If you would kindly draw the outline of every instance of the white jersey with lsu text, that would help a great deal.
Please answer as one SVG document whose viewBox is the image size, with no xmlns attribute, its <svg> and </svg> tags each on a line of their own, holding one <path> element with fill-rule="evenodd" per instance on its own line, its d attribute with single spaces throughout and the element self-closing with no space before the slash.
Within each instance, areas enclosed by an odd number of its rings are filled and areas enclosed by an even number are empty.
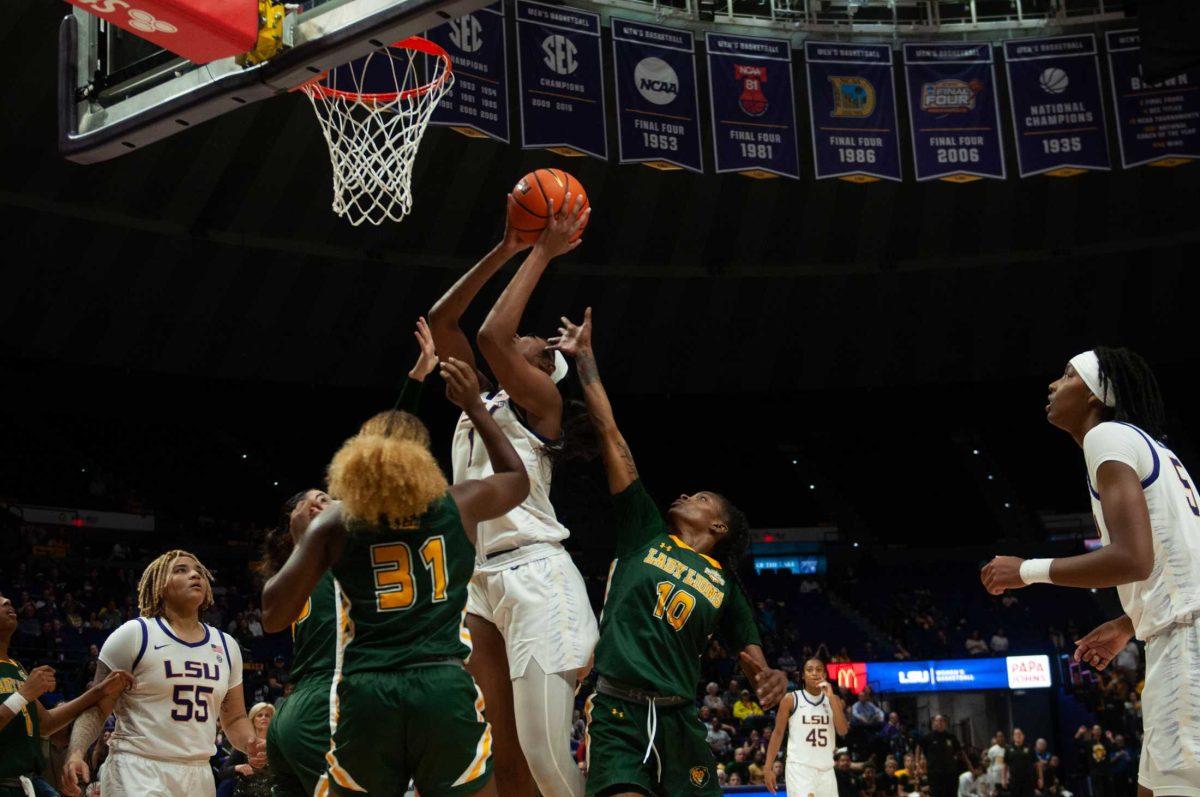
<svg viewBox="0 0 1200 797">
<path fill-rule="evenodd" d="M 833 716 L 828 696 L 823 693 L 815 698 L 804 689 L 793 691 L 796 706 L 788 721 L 788 743 L 785 767 L 791 768 L 794 763 L 820 770 L 832 770 L 834 763 L 834 752 L 836 744 Z"/>
<path fill-rule="evenodd" d="M 476 548 L 479 570 L 486 572 L 488 568 L 483 562 L 488 555 L 539 543 L 557 543 L 569 537 L 569 532 L 558 520 L 549 496 L 551 483 L 552 465 L 545 450 L 546 441 L 526 426 L 505 390 L 499 390 L 482 396 L 485 406 L 523 461 L 530 481 L 530 495 L 518 506 L 503 516 L 477 524 Z M 468 417 L 463 413 L 460 417 L 452 442 L 453 481 L 456 485 L 466 480 L 486 478 L 494 473 L 485 448 Z M 500 568 L 509 568 L 521 562 L 506 558 Z"/>
<path fill-rule="evenodd" d="M 113 753 L 127 753 L 152 759 L 177 762 L 207 761 L 215 752 L 215 739 L 220 708 L 228 691 L 242 683 L 242 656 L 237 642 L 219 630 L 206 625 L 204 638 L 200 642 L 188 643 L 181 640 L 164 618 L 140 617 L 123 624 L 107 638 L 99 655 L 100 660 L 112 670 L 125 670 L 132 673 L 137 683 L 136 688 L 122 695 L 115 710 L 116 723 L 108 745 Z"/>
<path fill-rule="evenodd" d="M 1143 641 L 1176 625 L 1189 625 L 1200 618 L 1200 490 L 1176 455 L 1136 426 L 1117 422 L 1104 422 L 1087 432 L 1083 444 L 1093 513 L 1103 545 L 1108 545 L 1110 541 L 1099 494 L 1096 489 L 1098 468 L 1106 461 L 1122 462 L 1134 470 L 1141 482 L 1149 512 L 1153 543 L 1154 563 L 1149 577 L 1143 581 L 1117 587 L 1123 609 L 1133 622 L 1136 636 Z"/>
</svg>

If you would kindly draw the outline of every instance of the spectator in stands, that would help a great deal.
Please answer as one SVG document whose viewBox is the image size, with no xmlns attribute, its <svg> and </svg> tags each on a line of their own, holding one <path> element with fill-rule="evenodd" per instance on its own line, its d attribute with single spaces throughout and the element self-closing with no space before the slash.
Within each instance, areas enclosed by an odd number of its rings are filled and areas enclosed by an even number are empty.
<svg viewBox="0 0 1200 797">
<path fill-rule="evenodd" d="M 850 711 L 850 722 L 852 727 L 860 727 L 872 731 L 879 731 L 884 724 L 885 716 L 882 710 L 871 701 L 871 693 L 868 687 L 858 695 L 857 701 Z"/>
<path fill-rule="evenodd" d="M 765 782 L 764 775 L 764 771 L 766 764 L 765 750 L 760 747 L 754 750 L 752 760 L 748 767 L 748 772 L 749 776 L 748 783 L 754 785 L 761 785 Z"/>
<path fill-rule="evenodd" d="M 735 730 L 730 726 L 723 724 L 717 716 L 711 720 L 706 736 L 706 740 L 714 755 L 718 760 L 722 760 L 729 755 L 732 747 L 732 737 Z"/>
<path fill-rule="evenodd" d="M 720 715 L 725 711 L 726 707 L 724 701 L 719 693 L 719 685 L 715 682 L 709 682 L 706 688 L 706 693 L 703 699 L 703 706 L 708 708 L 714 715 Z"/>
<path fill-rule="evenodd" d="M 988 644 L 982 639 L 979 630 L 973 630 L 964 643 L 967 654 L 973 656 L 987 655 L 988 651 Z"/>
<path fill-rule="evenodd" d="M 1038 791 L 1046 797 L 1071 797 L 1071 793 L 1063 789 L 1060 773 L 1060 761 L 1058 756 L 1052 756 L 1042 768 L 1039 775 Z"/>
<path fill-rule="evenodd" d="M 900 762 L 909 750 L 909 742 L 908 735 L 897 712 L 890 712 L 887 716 L 887 721 L 880 732 L 880 738 L 887 751 Z"/>
<path fill-rule="evenodd" d="M 972 767 L 959 775 L 957 797 L 987 797 L 990 793 L 990 784 L 987 779 L 982 768 L 977 760 L 971 759 Z"/>
<path fill-rule="evenodd" d="M 797 663 L 790 651 L 784 650 L 780 655 L 776 663 L 777 668 L 789 672 L 797 669 Z"/>
<path fill-rule="evenodd" d="M 1006 655 L 1010 648 L 1009 640 L 1005 634 L 1003 629 L 999 627 L 993 635 L 990 641 L 990 648 L 993 653 L 1001 655 Z"/>
<path fill-rule="evenodd" d="M 726 764 L 726 771 L 729 774 L 732 786 L 732 779 L 736 776 L 741 778 L 740 782 L 744 784 L 749 782 L 749 763 L 747 757 L 746 750 L 739 748 L 733 752 L 733 761 Z"/>
<path fill-rule="evenodd" d="M 883 772 L 877 775 L 877 782 L 880 793 L 889 797 L 898 797 L 899 791 L 898 792 L 900 782 L 897 776 L 897 761 L 894 756 L 889 755 L 885 758 Z"/>
<path fill-rule="evenodd" d="M 235 749 L 227 758 L 220 772 L 220 781 L 235 780 L 235 785 L 231 793 L 235 797 L 268 797 L 271 793 L 272 778 L 269 764 L 261 769 L 252 768 L 245 753 Z M 275 712 L 274 707 L 266 703 L 258 703 L 250 709 L 248 716 L 257 737 L 265 740 L 269 726 Z"/>
<path fill-rule="evenodd" d="M 281 696 L 273 703 L 277 712 L 282 710 L 283 706 L 293 693 L 294 689 L 294 684 L 290 681 L 284 684 Z"/>
<path fill-rule="evenodd" d="M 993 735 L 992 744 L 986 751 L 985 755 L 987 767 L 986 772 L 986 778 L 990 793 L 995 794 L 1004 782 L 1004 760 L 1007 744 L 1006 738 L 1003 731 L 998 731 Z"/>
<path fill-rule="evenodd" d="M 869 764 L 863 768 L 858 781 L 858 791 L 859 797 L 884 797 L 884 793 L 879 788 L 876 777 L 876 771 L 873 765 Z"/>
<path fill-rule="evenodd" d="M 1128 748 L 1125 736 L 1121 734 L 1116 734 L 1111 745 L 1110 764 L 1110 772 L 1114 794 L 1120 797 L 1132 797 L 1137 791 L 1136 786 L 1137 766 Z"/>
<path fill-rule="evenodd" d="M 948 723 L 946 717 L 939 714 L 932 719 L 932 731 L 920 740 L 917 747 L 918 755 L 918 762 L 924 764 L 928 777 L 931 797 L 953 797 L 957 794 L 958 776 L 962 771 L 972 768 L 957 737 L 948 731 Z"/>
<path fill-rule="evenodd" d="M 1004 784 L 1010 797 L 1033 797 L 1036 784 L 1038 762 L 1034 750 L 1027 745 L 1023 731 L 1019 728 L 1014 728 L 1012 734 L 1012 743 L 1006 747 L 1004 759 Z"/>
<path fill-rule="evenodd" d="M 1048 762 L 1051 757 L 1047 740 L 1043 738 L 1038 738 L 1035 743 L 1034 748 L 1034 752 L 1037 758 L 1039 764 L 1044 764 Z"/>
<path fill-rule="evenodd" d="M 737 678 L 729 680 L 728 688 L 721 695 L 723 703 L 726 707 L 727 711 L 732 711 L 732 707 L 739 698 L 741 692 L 741 688 Z"/>
<path fill-rule="evenodd" d="M 843 750 L 836 753 L 834 770 L 838 788 L 838 797 L 857 797 L 857 784 L 851 767 L 852 761 L 849 753 Z"/>
<path fill-rule="evenodd" d="M 762 708 L 747 689 L 743 689 L 740 694 L 739 698 L 733 705 L 732 713 L 735 719 L 745 727 L 749 724 L 753 726 L 755 717 L 762 717 L 764 713 Z"/>
</svg>

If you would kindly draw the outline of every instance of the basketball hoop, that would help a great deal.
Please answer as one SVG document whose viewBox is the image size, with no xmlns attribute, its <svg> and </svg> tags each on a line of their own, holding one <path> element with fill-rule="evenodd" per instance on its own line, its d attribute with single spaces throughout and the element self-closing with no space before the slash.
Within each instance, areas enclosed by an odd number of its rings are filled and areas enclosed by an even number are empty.
<svg viewBox="0 0 1200 797">
<path fill-rule="evenodd" d="M 387 219 L 400 222 L 412 207 L 411 182 L 414 158 L 433 109 L 453 84 L 452 60 L 443 48 L 424 38 L 414 36 L 380 49 L 350 63 L 334 68 L 299 87 L 312 103 L 329 149 L 333 182 L 333 211 L 357 226 L 366 221 L 377 226 Z M 428 65 L 429 79 L 422 82 L 419 59 Z M 390 89 L 382 92 L 368 90 L 379 87 Z"/>
</svg>

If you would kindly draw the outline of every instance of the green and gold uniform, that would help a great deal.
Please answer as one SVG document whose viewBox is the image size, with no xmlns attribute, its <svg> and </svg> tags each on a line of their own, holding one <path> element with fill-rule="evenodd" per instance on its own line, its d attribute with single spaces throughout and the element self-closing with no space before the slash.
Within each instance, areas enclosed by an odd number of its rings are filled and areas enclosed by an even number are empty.
<svg viewBox="0 0 1200 797">
<path fill-rule="evenodd" d="M 43 762 L 38 709 L 32 700 L 22 711 L 12 718 L 0 732 L 0 781 L 13 781 L 22 776 L 33 776 L 42 772 Z M 27 674 L 17 662 L 6 658 L 0 658 L 0 703 L 19 690 L 27 678 Z M 0 785 L 0 797 L 23 797 L 23 792 L 19 787 Z"/>
<path fill-rule="evenodd" d="M 690 795 L 720 795 L 715 761 L 706 741 L 706 730 L 699 720 L 694 698 L 700 677 L 701 659 L 711 636 L 718 631 L 734 651 L 760 642 L 752 611 L 744 593 L 727 577 L 718 561 L 695 550 L 670 532 L 660 512 L 639 480 L 614 497 L 617 543 L 600 624 L 600 639 L 596 650 L 595 671 L 620 691 L 640 694 L 638 701 L 604 694 L 603 684 L 587 701 L 588 741 L 587 795 L 603 794 L 617 786 L 635 787 L 647 794 Z"/>
<path fill-rule="evenodd" d="M 336 794 L 402 795 L 412 778 L 423 797 L 471 794 L 486 785 L 491 774 L 491 730 L 484 717 L 482 695 L 461 663 L 470 654 L 470 637 L 464 626 L 468 583 L 475 567 L 475 548 L 465 533 L 455 501 L 447 494 L 430 505 L 429 510 L 406 529 L 350 528 L 343 553 L 333 568 L 337 622 L 336 694 L 330 706 L 330 726 L 333 731 L 327 769 L 317 793 L 326 785 Z"/>
</svg>

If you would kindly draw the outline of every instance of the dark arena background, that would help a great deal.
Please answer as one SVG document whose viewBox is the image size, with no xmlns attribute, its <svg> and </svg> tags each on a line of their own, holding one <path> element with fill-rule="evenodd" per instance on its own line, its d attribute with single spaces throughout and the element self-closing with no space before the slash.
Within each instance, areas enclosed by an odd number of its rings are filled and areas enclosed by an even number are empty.
<svg viewBox="0 0 1200 797">
<path fill-rule="evenodd" d="M 660 504 L 701 488 L 725 493 L 749 516 L 754 542 L 744 570 L 770 662 L 793 677 L 813 654 L 826 660 L 853 712 L 839 797 L 891 797 L 922 792 L 922 763 L 910 758 L 939 713 L 985 774 L 995 734 L 1019 727 L 1043 755 L 1036 792 L 1044 796 L 1133 797 L 1139 763 L 1144 650 L 1132 648 L 1101 674 L 1069 660 L 1078 636 L 1122 612 L 1114 591 L 1037 586 L 993 598 L 980 585 L 979 570 L 994 554 L 1047 557 L 1083 553 L 1097 537 L 1079 447 L 1045 420 L 1046 391 L 1071 356 L 1099 344 L 1132 347 L 1154 367 L 1167 407 L 1168 442 L 1184 463 L 1200 462 L 1196 333 L 1200 228 L 1200 164 L 1122 168 L 1107 65 L 1101 68 L 1112 168 L 1064 178 L 1018 176 L 1005 79 L 997 77 L 1008 176 L 960 184 L 914 180 L 911 133 L 899 124 L 902 181 L 816 180 L 803 49 L 793 50 L 799 180 L 715 173 L 707 103 L 700 103 L 704 175 L 618 164 L 613 84 L 607 83 L 609 161 L 522 148 L 516 111 L 509 145 L 430 126 L 415 162 L 413 212 L 400 224 L 352 227 L 330 213 L 329 158 L 307 100 L 295 93 L 272 98 L 108 161 L 81 166 L 57 151 L 57 26 L 68 6 L 40 0 L 10 0 L 0 25 L 7 74 L 0 182 L 4 276 L 0 291 L 0 504 L 0 590 L 20 615 L 8 655 L 27 668 L 49 663 L 58 675 L 45 706 L 86 689 L 107 633 L 136 613 L 135 583 L 147 561 L 171 547 L 195 551 L 215 574 L 217 604 L 204 619 L 238 639 L 245 654 L 247 704 L 286 698 L 291 635 L 263 633 L 253 561 L 282 501 L 300 489 L 323 486 L 329 457 L 367 416 L 391 406 L 417 351 L 412 332 L 418 317 L 503 235 L 504 195 L 521 175 L 540 167 L 566 168 L 586 186 L 593 211 L 581 248 L 554 261 L 534 293 L 521 328 L 545 337 L 592 306 L 598 366 L 647 488 Z M 728 792 L 760 793 L 772 712 L 761 718 L 740 701 L 735 655 L 715 640 L 704 659 L 696 709 L 726 731 L 709 735 Z M 598 612 L 612 551 L 612 514 L 599 461 L 569 461 L 556 469 L 552 497 Z M 996 27 L 940 40 L 977 42 L 1137 27 L 1137 7 L 1109 0 L 1093 23 L 1070 25 L 1085 2 L 1032 3 L 1052 33 L 1015 24 L 1015 3 L 981 3 L 999 8 Z M 420 409 L 446 472 L 456 416 L 434 374 Z M 844 17 L 837 41 L 893 42 L 891 34 L 855 33 L 846 7 L 890 25 L 894 10 L 884 2 L 813 3 Z M 1026 686 L 996 677 L 989 661 L 1028 654 L 1038 674 Z M 475 301 L 463 328 L 475 329 L 515 268 L 512 264 Z M 659 23 L 722 31 L 705 3 Z M 896 14 L 961 13 L 970 3 L 896 3 Z M 47 742 L 46 782 L 53 786 L 65 754 L 65 731 Z M 232 794 L 224 746 L 212 758 L 220 789 Z M 944 660 L 959 682 L 920 681 Z M 736 0 L 739 19 L 765 15 L 763 4 Z M 601 50 L 610 72 L 613 47 L 606 17 Z M 577 399 L 582 388 L 572 374 L 563 391 Z M 639 2 L 613 2 L 632 15 Z"/>
</svg>

